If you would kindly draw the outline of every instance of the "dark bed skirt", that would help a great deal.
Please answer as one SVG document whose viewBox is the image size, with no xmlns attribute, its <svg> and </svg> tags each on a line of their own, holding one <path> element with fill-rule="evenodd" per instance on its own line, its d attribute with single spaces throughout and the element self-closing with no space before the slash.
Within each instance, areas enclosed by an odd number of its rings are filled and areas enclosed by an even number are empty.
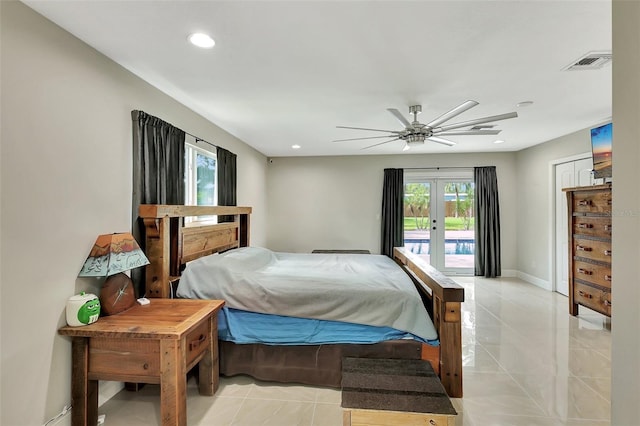
<svg viewBox="0 0 640 426">
<path fill-rule="evenodd" d="M 280 346 L 257 344 L 236 344 L 225 341 L 219 341 L 220 374 L 226 376 L 245 374 L 260 380 L 287 383 L 296 383 L 340 388 L 341 382 L 342 358 L 347 357 L 401 359 L 421 359 L 422 349 L 422 343 L 411 340 L 393 340 L 374 344 L 337 344 L 298 346 Z"/>
</svg>

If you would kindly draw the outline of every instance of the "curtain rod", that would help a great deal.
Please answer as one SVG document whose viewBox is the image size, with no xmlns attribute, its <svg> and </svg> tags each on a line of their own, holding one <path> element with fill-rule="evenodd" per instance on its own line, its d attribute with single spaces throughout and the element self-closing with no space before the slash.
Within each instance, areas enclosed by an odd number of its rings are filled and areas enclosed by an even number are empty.
<svg viewBox="0 0 640 426">
<path fill-rule="evenodd" d="M 203 142 L 212 146 L 216 148 L 218 148 L 218 146 L 194 135 L 185 131 L 185 135 L 186 134 L 194 138 L 196 143 L 201 142 Z"/>
<path fill-rule="evenodd" d="M 421 167 L 407 168 L 403 168 L 403 170 L 430 170 L 451 169 L 472 169 L 478 166 L 443 166 L 441 167 Z"/>
</svg>

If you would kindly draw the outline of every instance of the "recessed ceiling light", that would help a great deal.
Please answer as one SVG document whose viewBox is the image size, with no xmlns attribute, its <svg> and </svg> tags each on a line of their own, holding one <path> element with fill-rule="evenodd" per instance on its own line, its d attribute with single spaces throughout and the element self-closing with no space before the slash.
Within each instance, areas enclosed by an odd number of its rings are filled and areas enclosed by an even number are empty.
<svg viewBox="0 0 640 426">
<path fill-rule="evenodd" d="M 296 144 L 295 144 L 290 147 L 293 149 L 300 149 L 301 147 L 300 145 Z"/>
<path fill-rule="evenodd" d="M 533 103 L 533 101 L 523 101 L 516 104 L 517 107 L 527 107 L 532 105 Z"/>
<path fill-rule="evenodd" d="M 188 38 L 191 43 L 198 47 L 205 48 L 211 48 L 215 45 L 215 41 L 208 35 L 203 33 L 193 33 Z"/>
<path fill-rule="evenodd" d="M 494 144 L 500 144 L 506 142 L 503 140 L 496 140 L 495 139 Z"/>
</svg>

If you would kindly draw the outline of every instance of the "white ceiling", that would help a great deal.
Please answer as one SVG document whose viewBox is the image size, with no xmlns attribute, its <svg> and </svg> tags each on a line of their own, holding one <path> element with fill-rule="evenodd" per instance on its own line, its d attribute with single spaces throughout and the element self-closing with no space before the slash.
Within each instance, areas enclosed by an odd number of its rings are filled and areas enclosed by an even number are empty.
<svg viewBox="0 0 640 426">
<path fill-rule="evenodd" d="M 26 4 L 119 64 L 268 156 L 389 154 L 402 152 L 402 140 L 365 150 L 360 149 L 384 140 L 331 143 L 335 139 L 381 135 L 377 133 L 340 129 L 335 125 L 398 130 L 404 126 L 385 109 L 396 108 L 409 118 L 408 105 L 421 104 L 424 111 L 417 118 L 425 124 L 468 99 L 481 103 L 445 124 L 514 111 L 518 111 L 519 118 L 496 122 L 502 133 L 498 136 L 449 136 L 458 143 L 454 148 L 429 142 L 406 153 L 515 151 L 606 121 L 611 118 L 611 64 L 597 70 L 567 71 L 562 70 L 589 51 L 611 51 L 611 0 L 503 1 L 242 1 L 114 1 L 24 0 Z M 198 49 L 187 42 L 188 34 L 198 31 L 210 33 L 217 45 L 211 50 Z M 517 102 L 534 101 L 532 106 L 518 109 Z M 498 138 L 507 141 L 499 146 L 492 142 Z M 290 148 L 294 143 L 303 146 L 298 151 Z"/>
</svg>

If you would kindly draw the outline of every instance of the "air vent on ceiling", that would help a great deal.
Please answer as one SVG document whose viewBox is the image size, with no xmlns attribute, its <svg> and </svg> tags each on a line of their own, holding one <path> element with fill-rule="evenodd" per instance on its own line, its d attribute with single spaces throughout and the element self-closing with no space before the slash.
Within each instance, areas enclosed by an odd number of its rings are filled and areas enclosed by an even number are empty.
<svg viewBox="0 0 640 426">
<path fill-rule="evenodd" d="M 586 70 L 599 69 L 610 62 L 611 62 L 612 58 L 612 52 L 590 52 L 588 53 L 572 63 L 572 64 L 565 68 L 565 70 Z"/>
</svg>

